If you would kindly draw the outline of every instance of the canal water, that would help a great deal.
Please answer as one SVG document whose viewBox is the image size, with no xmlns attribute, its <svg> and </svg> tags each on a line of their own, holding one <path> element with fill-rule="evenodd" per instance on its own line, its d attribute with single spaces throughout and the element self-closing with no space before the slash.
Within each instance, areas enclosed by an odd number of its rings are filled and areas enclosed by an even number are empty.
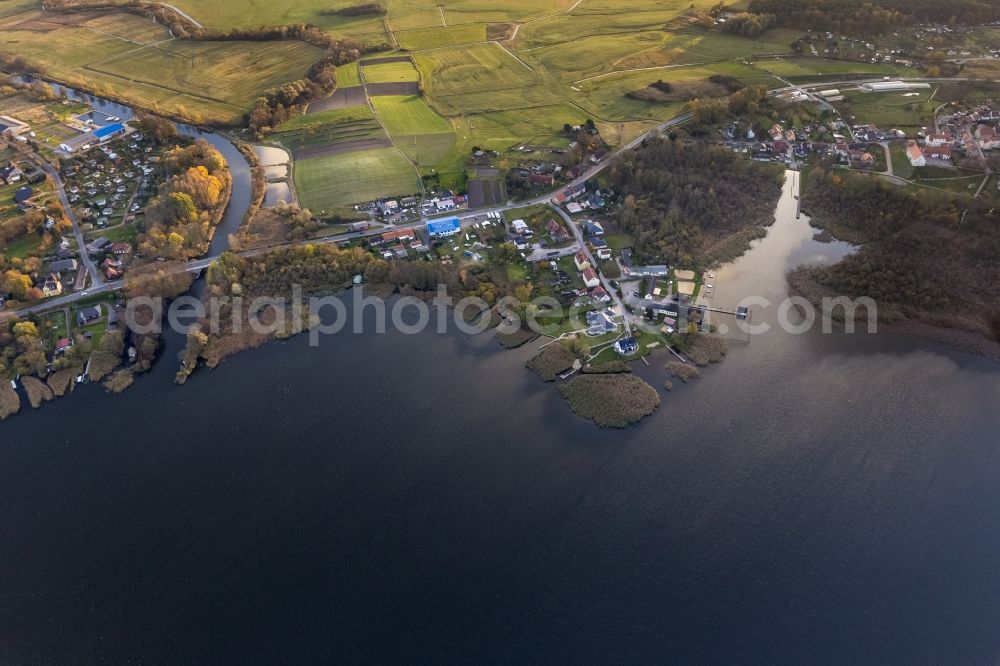
<svg viewBox="0 0 1000 666">
<path fill-rule="evenodd" d="M 0 424 L 0 656 L 4 663 L 442 661 L 506 662 L 971 663 L 996 662 L 1000 640 L 1000 529 L 1000 367 L 985 360 L 905 338 L 856 335 L 789 335 L 778 328 L 731 346 L 726 361 L 666 394 L 658 412 L 629 431 L 603 431 L 571 414 L 551 384 L 543 384 L 522 366 L 534 348 L 503 352 L 488 338 L 429 332 L 355 335 L 349 327 L 312 348 L 304 335 L 234 357 L 212 372 L 201 369 L 181 388 L 170 383 L 176 366 L 164 360 L 122 396 L 110 397 L 95 386 Z M 745 256 L 718 274 L 717 303 L 754 293 L 782 298 L 785 270 L 803 261 L 834 261 L 852 248 L 815 242 L 806 219 L 795 220 L 791 186 L 786 186 L 775 225 Z M 658 388 L 665 378 L 661 359 L 636 371 Z M 773 321 L 762 307 L 754 323 Z"/>
</svg>

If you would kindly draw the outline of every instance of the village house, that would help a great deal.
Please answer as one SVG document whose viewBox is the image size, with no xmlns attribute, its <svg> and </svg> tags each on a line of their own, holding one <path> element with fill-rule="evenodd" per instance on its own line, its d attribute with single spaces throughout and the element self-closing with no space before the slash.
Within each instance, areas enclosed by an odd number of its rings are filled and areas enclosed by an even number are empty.
<svg viewBox="0 0 1000 666">
<path fill-rule="evenodd" d="M 542 187 L 551 187 L 554 183 L 554 176 L 551 174 L 543 174 L 539 173 L 529 175 L 528 179 L 531 185 Z"/>
<path fill-rule="evenodd" d="M 58 274 L 54 273 L 50 273 L 44 280 L 42 283 L 41 290 L 45 297 L 49 297 L 61 295 L 63 291 L 63 287 Z"/>
<path fill-rule="evenodd" d="M 954 139 L 950 132 L 929 132 L 925 138 L 925 145 L 931 147 L 949 146 L 953 143 Z"/>
<path fill-rule="evenodd" d="M 1000 149 L 1000 135 L 994 127 L 993 126 L 980 126 L 975 132 L 975 136 L 978 142 L 980 149 L 984 150 L 995 150 Z"/>
<path fill-rule="evenodd" d="M 80 326 L 85 326 L 100 321 L 104 316 L 100 305 L 82 309 L 77 314 L 77 324 Z"/>
<path fill-rule="evenodd" d="M 908 159 L 913 167 L 922 167 L 926 165 L 926 161 L 923 152 L 915 141 L 911 140 L 907 143 L 906 150 Z"/>
<path fill-rule="evenodd" d="M 588 265 L 582 272 L 582 275 L 584 283 L 587 288 L 593 288 L 600 285 L 600 281 L 597 273 L 593 268 Z"/>
<path fill-rule="evenodd" d="M 570 239 L 570 233 L 565 227 L 554 220 L 549 220 L 546 225 L 546 229 L 554 241 L 559 242 L 563 242 Z"/>
<path fill-rule="evenodd" d="M 614 343 L 614 348 L 617 353 L 624 356 L 631 355 L 638 351 L 638 341 L 633 335 L 619 340 Z"/>
<path fill-rule="evenodd" d="M 606 303 L 611 301 L 611 298 L 607 291 L 600 285 L 592 290 L 591 297 L 595 300 L 599 302 Z"/>
<path fill-rule="evenodd" d="M 0 177 L 6 184 L 13 184 L 20 181 L 23 174 L 21 170 L 13 163 L 10 163 L 9 165 L 0 169 Z"/>
<path fill-rule="evenodd" d="M 106 246 L 110 244 L 110 240 L 104 237 L 99 237 L 87 245 L 87 250 L 89 254 L 97 254 L 101 252 Z"/>
<path fill-rule="evenodd" d="M 381 236 L 381 242 L 402 241 L 412 240 L 415 236 L 413 230 L 409 228 L 397 228 L 399 229 L 394 229 L 384 232 Z"/>
<path fill-rule="evenodd" d="M 78 262 L 74 259 L 64 259 L 50 262 L 49 267 L 49 271 L 56 274 L 60 274 L 66 272 L 75 272 L 78 268 Z"/>
<path fill-rule="evenodd" d="M 115 255 L 127 255 L 131 253 L 132 249 L 131 245 L 128 243 L 113 243 L 108 248 L 111 253 Z"/>
<path fill-rule="evenodd" d="M 512 221 L 510 226 L 512 231 L 517 234 L 526 234 L 526 232 L 530 232 L 529 228 L 526 222 L 522 219 L 517 219 Z"/>
<path fill-rule="evenodd" d="M 944 162 L 950 161 L 952 157 L 952 150 L 950 146 L 943 146 L 939 147 L 925 147 L 923 153 L 924 157 L 926 158 Z"/>
<path fill-rule="evenodd" d="M 578 271 L 583 271 L 591 266 L 586 254 L 582 251 L 578 251 L 574 257 L 574 262 L 576 267 Z"/>
</svg>

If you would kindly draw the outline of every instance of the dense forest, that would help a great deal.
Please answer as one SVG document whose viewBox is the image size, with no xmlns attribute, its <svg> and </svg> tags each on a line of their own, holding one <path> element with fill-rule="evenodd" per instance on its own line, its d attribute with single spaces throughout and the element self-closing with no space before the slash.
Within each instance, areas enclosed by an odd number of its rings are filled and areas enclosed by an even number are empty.
<svg viewBox="0 0 1000 666">
<path fill-rule="evenodd" d="M 775 15 L 778 25 L 811 30 L 831 30 L 852 34 L 873 34 L 898 29 L 901 25 L 917 23 L 934 23 L 978 25 L 1000 20 L 1000 4 L 992 0 L 954 0 L 950 2 L 941 2 L 937 0 L 808 0 L 752 0 L 748 10 L 753 13 Z"/>
<path fill-rule="evenodd" d="M 861 244 L 861 250 L 833 266 L 798 271 L 792 275 L 793 285 L 808 296 L 837 295 L 872 297 L 878 303 L 881 322 L 917 321 L 979 333 L 1000 339 L 1000 211 L 979 200 L 932 190 L 911 191 L 867 176 L 818 168 L 810 174 L 803 200 L 804 209 L 812 216 L 813 224 L 829 229 L 834 235 Z"/>
<path fill-rule="evenodd" d="M 764 228 L 773 222 L 774 209 L 780 194 L 783 176 L 781 167 L 741 159 L 725 148 L 697 143 L 687 144 L 660 138 L 645 140 L 641 146 L 616 158 L 609 173 L 610 184 L 623 195 L 623 204 L 618 214 L 621 229 L 633 236 L 633 251 L 638 262 L 667 263 L 689 267 L 699 267 L 730 259 L 742 253 L 752 238 L 762 235 Z"/>
</svg>

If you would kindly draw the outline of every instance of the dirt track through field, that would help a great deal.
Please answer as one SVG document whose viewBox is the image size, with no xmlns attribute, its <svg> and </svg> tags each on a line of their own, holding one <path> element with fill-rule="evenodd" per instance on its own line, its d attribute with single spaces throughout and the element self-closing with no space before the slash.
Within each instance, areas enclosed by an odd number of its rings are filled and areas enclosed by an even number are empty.
<svg viewBox="0 0 1000 666">
<path fill-rule="evenodd" d="M 364 66 L 383 64 L 387 64 L 404 62 L 411 63 L 412 61 L 411 56 L 385 56 L 383 57 L 379 57 L 361 60 L 359 65 Z"/>
</svg>

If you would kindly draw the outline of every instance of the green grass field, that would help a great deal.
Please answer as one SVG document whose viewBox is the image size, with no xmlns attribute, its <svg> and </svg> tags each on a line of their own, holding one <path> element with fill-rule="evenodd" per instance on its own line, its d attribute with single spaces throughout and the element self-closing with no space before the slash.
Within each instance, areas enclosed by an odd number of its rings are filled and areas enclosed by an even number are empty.
<svg viewBox="0 0 1000 666">
<path fill-rule="evenodd" d="M 359 63 L 357 61 L 338 67 L 336 71 L 338 87 L 345 88 L 360 85 Z"/>
<path fill-rule="evenodd" d="M 376 112 L 390 135 L 437 133 L 451 131 L 451 127 L 446 120 L 436 113 L 421 97 L 414 95 L 406 96 L 381 96 L 371 98 Z"/>
<path fill-rule="evenodd" d="M 465 25 L 445 26 L 396 32 L 396 37 L 401 48 L 411 50 L 432 49 L 486 41 L 486 24 L 463 24 Z"/>
<path fill-rule="evenodd" d="M 415 67 L 409 62 L 398 62 L 396 63 L 388 63 L 363 66 L 365 80 L 370 83 L 393 82 L 406 82 L 419 80 L 419 73 Z"/>
<path fill-rule="evenodd" d="M 493 92 L 506 89 L 521 89 L 539 84 L 542 80 L 540 75 L 529 69 L 506 51 L 495 44 L 478 44 L 466 47 L 439 49 L 417 55 L 417 63 L 429 92 L 433 96 L 444 96 L 477 92 Z"/>
<path fill-rule="evenodd" d="M 165 28 L 141 17 L 125 14 L 98 16 L 84 15 L 72 26 L 41 21 L 41 12 L 31 12 L 0 20 L 0 51 L 23 57 L 54 79 L 114 98 L 123 98 L 162 113 L 182 116 L 192 121 L 230 123 L 237 122 L 265 90 L 302 77 L 310 65 L 320 57 L 321 50 L 299 42 L 200 42 L 171 39 Z"/>
<path fill-rule="evenodd" d="M 403 195 L 418 192 L 420 188 L 414 169 L 394 147 L 376 149 L 300 160 L 295 163 L 294 179 L 301 203 L 305 207 L 316 211 L 373 199 L 381 195 Z"/>
<path fill-rule="evenodd" d="M 202 0 L 178 0 L 172 4 L 186 12 L 207 27 L 226 30 L 236 27 L 253 29 L 263 25 L 282 25 L 298 23 L 308 23 L 319 26 L 338 36 L 349 37 L 365 43 L 380 43 L 386 40 L 382 17 L 378 16 L 349 17 L 323 14 L 325 10 L 352 6 L 358 4 L 357 0 L 296 0 L 292 2 L 258 2 L 254 0 L 235 0 L 228 2 L 207 3 Z"/>
<path fill-rule="evenodd" d="M 907 96 L 899 92 L 875 93 L 866 93 L 858 91 L 844 91 L 844 102 L 835 103 L 839 110 L 850 120 L 856 124 L 872 123 L 885 128 L 917 128 L 925 126 L 933 121 L 934 108 L 939 104 L 929 100 L 934 92 L 933 89 L 911 91 L 919 95 Z"/>
<path fill-rule="evenodd" d="M 294 0 L 262 4 L 249 0 L 213 4 L 195 0 L 178 0 L 173 4 L 210 28 L 222 30 L 294 23 L 313 23 L 338 36 L 412 52 L 414 63 L 348 64 L 337 68 L 338 87 L 345 88 L 369 83 L 421 82 L 424 96 L 374 96 L 371 104 L 292 118 L 280 126 L 272 139 L 296 151 L 383 136 L 383 128 L 399 149 L 371 148 L 362 155 L 340 153 L 301 160 L 306 167 L 294 171 L 300 194 L 310 206 L 325 207 L 372 196 L 349 170 L 358 168 L 374 178 L 375 187 L 398 188 L 400 171 L 407 182 L 415 177 L 413 168 L 459 180 L 472 145 L 501 150 L 523 143 L 565 147 L 561 127 L 593 118 L 610 145 L 619 145 L 683 110 L 683 102 L 655 103 L 631 99 L 626 95 L 657 80 L 698 82 L 719 73 L 772 87 L 782 86 L 777 76 L 811 79 L 848 74 L 896 75 L 907 73 L 899 68 L 801 57 L 783 58 L 800 32 L 777 28 L 751 39 L 700 28 L 690 21 L 690 10 L 709 9 L 715 0 L 383 0 L 386 16 L 343 17 L 331 11 L 358 4 L 357 0 Z M 38 10 L 37 0 L 8 0 L 0 5 L 0 51 L 27 58 L 53 78 L 197 122 L 233 123 L 241 120 L 262 92 L 301 77 L 323 52 L 300 42 L 199 42 L 174 39 L 157 23 L 130 14 L 74 14 L 74 25 L 60 25 Z M 908 109 L 871 107 L 860 109 L 886 123 Z M 514 40 L 487 43 L 487 36 L 504 36 L 514 23 L 521 24 Z M 754 66 L 740 63 L 750 55 L 758 59 Z"/>
</svg>

